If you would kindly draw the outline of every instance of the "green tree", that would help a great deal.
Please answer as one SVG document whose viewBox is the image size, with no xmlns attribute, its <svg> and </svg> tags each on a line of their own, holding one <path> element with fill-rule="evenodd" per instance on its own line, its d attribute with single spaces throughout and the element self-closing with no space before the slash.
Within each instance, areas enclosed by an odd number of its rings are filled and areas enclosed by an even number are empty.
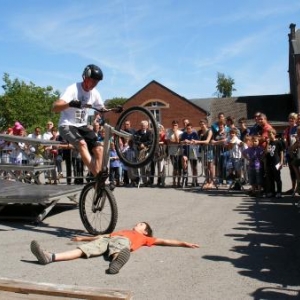
<svg viewBox="0 0 300 300">
<path fill-rule="evenodd" d="M 114 97 L 114 98 L 106 100 L 104 104 L 105 104 L 105 107 L 110 108 L 111 108 L 115 107 L 119 105 L 123 106 L 124 104 L 127 100 L 127 98 L 119 97 Z"/>
<path fill-rule="evenodd" d="M 218 71 L 217 76 L 217 84 L 216 88 L 217 90 L 216 94 L 218 98 L 223 98 L 230 97 L 232 96 L 232 92 L 237 90 L 233 87 L 235 83 L 235 81 L 230 76 L 226 77 L 223 73 L 219 73 Z"/>
<path fill-rule="evenodd" d="M 56 125 L 58 120 L 59 115 L 52 113 L 51 110 L 53 102 L 59 97 L 59 92 L 54 90 L 51 86 L 44 87 L 40 87 L 31 82 L 28 84 L 18 79 L 11 80 L 8 73 L 4 73 L 3 79 L 4 83 L 2 87 L 4 91 L 4 94 L 0 96 L 0 127 L 2 130 L 7 128 L 13 126 L 15 121 L 19 121 L 24 126 L 28 132 L 32 132 L 34 127 L 39 126 L 43 128 L 48 120 L 52 120 Z"/>
</svg>

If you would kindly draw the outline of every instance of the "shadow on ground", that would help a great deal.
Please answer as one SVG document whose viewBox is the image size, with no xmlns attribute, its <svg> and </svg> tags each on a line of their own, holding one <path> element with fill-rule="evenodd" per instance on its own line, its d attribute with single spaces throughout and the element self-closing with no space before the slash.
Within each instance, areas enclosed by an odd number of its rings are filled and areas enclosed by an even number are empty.
<svg viewBox="0 0 300 300">
<path fill-rule="evenodd" d="M 0 224 L 7 225 L 7 230 L 6 228 L 0 229 L 0 231 L 26 230 L 38 232 L 42 232 L 50 234 L 59 237 L 71 237 L 75 235 L 84 235 L 87 233 L 85 231 L 78 229 L 74 229 L 63 227 L 56 227 L 50 226 L 47 222 L 47 218 L 42 221 L 38 223 L 35 222 L 36 217 L 44 208 L 44 206 L 36 205 L 12 205 L 9 207 L 7 207 L 1 211 L 1 217 Z M 54 206 L 50 212 L 47 217 L 53 216 L 71 210 L 78 209 L 78 207 L 73 204 L 62 203 Z M 78 218 L 80 222 L 80 217 L 78 212 Z"/>
<path fill-rule="evenodd" d="M 278 290 L 273 288 L 260 289 L 252 293 L 255 299 L 299 299 L 300 271 L 300 215 L 296 207 L 291 204 L 293 200 L 289 197 L 282 198 L 277 201 L 269 199 L 259 199 L 247 197 L 243 199 L 241 203 L 235 210 L 239 213 L 244 215 L 244 221 L 239 223 L 234 229 L 234 233 L 225 234 L 229 238 L 236 240 L 236 246 L 229 250 L 241 255 L 237 259 L 221 256 L 203 256 L 204 259 L 221 262 L 229 262 L 236 268 L 241 276 L 247 276 L 266 283 L 278 284 L 280 288 Z M 295 290 L 287 289 L 289 288 L 294 286 Z"/>
</svg>

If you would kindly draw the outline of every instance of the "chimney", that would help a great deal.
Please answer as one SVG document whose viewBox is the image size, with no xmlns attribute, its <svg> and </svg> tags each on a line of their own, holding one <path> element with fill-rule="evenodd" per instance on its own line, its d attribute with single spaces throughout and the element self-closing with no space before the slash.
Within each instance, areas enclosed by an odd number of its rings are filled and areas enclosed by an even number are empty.
<svg viewBox="0 0 300 300">
<path fill-rule="evenodd" d="M 289 27 L 290 29 L 290 35 L 289 33 L 290 40 L 294 40 L 295 38 L 295 30 L 296 24 L 292 23 L 291 23 Z"/>
</svg>

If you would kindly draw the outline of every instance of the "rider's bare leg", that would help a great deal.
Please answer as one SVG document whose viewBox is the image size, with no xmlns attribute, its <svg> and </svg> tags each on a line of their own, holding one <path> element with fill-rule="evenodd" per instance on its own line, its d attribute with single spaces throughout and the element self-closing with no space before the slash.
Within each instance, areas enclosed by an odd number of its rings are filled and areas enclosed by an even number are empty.
<svg viewBox="0 0 300 300">
<path fill-rule="evenodd" d="M 83 162 L 94 176 L 96 176 L 100 170 L 102 162 L 102 156 L 99 164 L 95 163 L 91 156 L 86 143 L 84 140 L 80 140 L 77 146 L 78 146 L 78 150 L 81 156 L 81 158 Z M 99 160 L 99 155 L 98 155 L 96 156 L 95 157 L 95 161 Z M 98 147 L 94 147 L 96 148 L 100 148 L 100 146 Z M 103 153 L 103 148 L 102 151 Z M 99 167 L 100 165 L 100 169 Z"/>
<path fill-rule="evenodd" d="M 93 165 L 97 175 L 102 168 L 103 149 L 103 147 L 99 145 L 99 146 L 94 147 L 92 150 L 94 157 Z"/>
</svg>

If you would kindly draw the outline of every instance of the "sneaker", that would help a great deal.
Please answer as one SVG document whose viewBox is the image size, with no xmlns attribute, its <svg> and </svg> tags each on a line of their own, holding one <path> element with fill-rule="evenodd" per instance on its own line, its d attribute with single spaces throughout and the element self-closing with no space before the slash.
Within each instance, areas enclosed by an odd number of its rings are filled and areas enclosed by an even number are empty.
<svg viewBox="0 0 300 300">
<path fill-rule="evenodd" d="M 274 195 L 273 193 L 267 193 L 267 196 L 266 194 L 267 198 L 271 198 L 275 196 Z"/>
<path fill-rule="evenodd" d="M 109 267 L 106 271 L 107 274 L 117 274 L 122 267 L 126 264 L 130 257 L 130 250 L 129 248 L 125 248 L 123 249 L 122 249 L 114 260 L 110 263 Z"/>
<path fill-rule="evenodd" d="M 45 251 L 41 249 L 41 248 L 37 241 L 33 240 L 31 243 L 31 251 L 35 256 L 40 264 L 44 265 L 48 264 L 52 262 L 52 254 Z"/>
<path fill-rule="evenodd" d="M 286 191 L 282 194 L 289 195 L 291 195 L 295 192 L 293 191 L 295 190 L 291 189 Z"/>
<path fill-rule="evenodd" d="M 109 175 L 107 171 L 106 170 L 104 171 L 99 171 L 95 178 L 96 183 L 97 182 L 101 182 L 104 183 L 108 177 Z"/>
<path fill-rule="evenodd" d="M 112 191 L 114 191 L 115 187 L 116 186 L 112 183 L 109 184 L 109 189 Z"/>
<path fill-rule="evenodd" d="M 282 197 L 281 193 L 277 193 L 275 197 L 277 198 L 281 198 Z"/>
</svg>

